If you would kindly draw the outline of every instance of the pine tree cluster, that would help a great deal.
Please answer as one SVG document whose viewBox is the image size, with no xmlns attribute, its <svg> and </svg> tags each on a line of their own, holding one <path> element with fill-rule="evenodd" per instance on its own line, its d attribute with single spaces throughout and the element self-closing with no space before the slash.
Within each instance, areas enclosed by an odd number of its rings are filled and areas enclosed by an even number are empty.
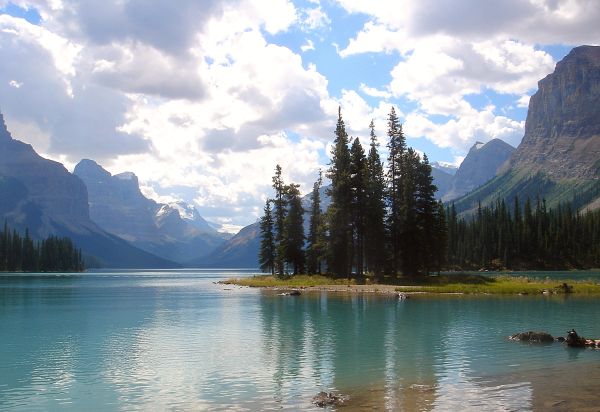
<svg viewBox="0 0 600 412">
<path fill-rule="evenodd" d="M 32 240 L 26 229 L 24 237 L 14 230 L 11 231 L 5 222 L 4 229 L 0 231 L 0 271 L 17 272 L 79 272 L 84 270 L 84 266 L 80 250 L 74 247 L 72 241 L 68 238 L 60 238 L 53 236 L 39 242 Z"/>
<path fill-rule="evenodd" d="M 305 270 L 309 273 L 319 273 L 326 268 L 328 273 L 336 277 L 363 276 L 367 271 L 381 280 L 385 272 L 393 277 L 399 274 L 413 276 L 440 269 L 445 260 L 446 242 L 446 229 L 444 207 L 435 200 L 436 187 L 432 184 L 431 168 L 426 157 L 407 147 L 399 120 L 393 107 L 388 118 L 389 153 L 387 174 L 381 160 L 373 121 L 370 125 L 370 147 L 368 153 L 364 151 L 359 138 L 351 139 L 347 134 L 340 110 L 338 114 L 330 165 L 327 175 L 331 182 L 328 192 L 332 202 L 324 214 L 321 210 L 319 190 L 322 184 L 321 174 L 313 189 L 309 229 L 305 249 L 302 219 L 303 212 L 297 185 L 285 185 L 281 178 L 281 169 L 278 164 L 273 178 L 274 198 L 267 201 L 261 223 L 261 243 L 259 259 L 262 270 L 282 276 L 288 272 L 299 273 Z"/>
<path fill-rule="evenodd" d="M 490 207 L 479 207 L 476 213 L 467 219 L 458 217 L 453 205 L 447 208 L 448 232 L 448 267 L 455 269 L 487 269 L 491 270 L 510 269 L 514 270 L 541 269 L 575 269 L 600 267 L 600 210 L 591 211 L 584 214 L 574 211 L 571 205 L 562 205 L 554 209 L 547 209 L 544 200 L 536 199 L 535 210 L 528 198 L 522 207 L 516 197 L 512 207 L 508 207 L 502 199 Z"/>
</svg>

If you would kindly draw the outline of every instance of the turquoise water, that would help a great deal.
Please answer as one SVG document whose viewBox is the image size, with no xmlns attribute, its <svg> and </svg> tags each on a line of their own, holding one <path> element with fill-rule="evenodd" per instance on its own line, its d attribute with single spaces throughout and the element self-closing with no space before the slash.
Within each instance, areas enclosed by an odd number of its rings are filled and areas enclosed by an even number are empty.
<svg viewBox="0 0 600 412">
<path fill-rule="evenodd" d="M 311 398 L 321 390 L 341 392 L 350 396 L 350 405 L 361 410 L 365 405 L 383 409 L 437 410 L 470 409 L 509 410 L 533 408 L 537 389 L 532 377 L 546 373 L 550 365 L 555 373 L 574 368 L 600 369 L 600 351 L 569 349 L 558 343 L 545 346 L 527 345 L 507 340 L 507 335 L 526 330 L 544 330 L 557 336 L 574 327 L 583 335 L 600 337 L 600 299 L 550 296 L 480 297 L 414 297 L 403 302 L 390 297 L 317 293 L 292 298 L 254 289 L 218 285 L 213 282 L 233 276 L 245 276 L 250 272 L 180 270 L 148 272 L 104 272 L 75 275 L 0 275 L 0 409 L 8 411 L 123 410 L 227 410 L 312 409 Z"/>
</svg>

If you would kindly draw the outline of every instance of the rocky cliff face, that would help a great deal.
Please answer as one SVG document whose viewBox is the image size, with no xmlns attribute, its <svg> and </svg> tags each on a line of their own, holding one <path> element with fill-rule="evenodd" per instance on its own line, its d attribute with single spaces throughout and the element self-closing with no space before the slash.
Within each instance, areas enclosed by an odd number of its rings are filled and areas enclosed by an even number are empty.
<svg viewBox="0 0 600 412">
<path fill-rule="evenodd" d="M 482 185 L 494 177 L 497 173 L 499 169 L 510 157 L 515 150 L 512 146 L 499 139 L 494 139 L 484 144 L 478 141 L 471 148 L 453 178 L 451 189 L 441 199 L 447 201 L 455 199 L 469 192 Z"/>
<path fill-rule="evenodd" d="M 6 127 L 3 117 L 0 117 L 0 176 L 4 176 L 14 178 L 23 184 L 27 191 L 27 195 L 19 207 L 37 207 L 45 219 L 37 225 L 37 229 L 31 228 L 29 230 L 36 230 L 38 235 L 44 237 L 54 232 L 54 225 L 60 224 L 75 230 L 89 223 L 89 218 L 87 200 L 87 191 L 81 180 L 69 173 L 62 164 L 43 158 L 37 154 L 31 146 L 12 138 Z M 12 216 L 16 223 L 25 219 L 25 213 L 16 209 Z M 47 218 L 51 216 L 52 223 Z"/>
<path fill-rule="evenodd" d="M 210 226 L 199 214 L 196 209 L 183 203 L 161 204 L 147 198 L 141 193 L 137 176 L 130 172 L 121 173 L 113 176 L 94 161 L 84 159 L 75 168 L 74 173 L 84 181 L 88 189 L 89 195 L 90 216 L 100 227 L 146 251 L 177 262 L 183 263 L 211 252 L 217 246 L 225 241 L 225 237 Z"/>
<path fill-rule="evenodd" d="M 50 235 L 67 236 L 73 239 L 76 245 L 82 249 L 88 261 L 107 267 L 175 267 L 175 263 L 164 260 L 135 248 L 123 241 L 101 230 L 89 217 L 88 198 L 86 187 L 80 179 L 68 172 L 62 164 L 43 158 L 37 154 L 31 146 L 13 138 L 7 129 L 2 115 L 0 113 L 0 219 L 5 220 L 13 228 L 22 232 L 27 229 L 34 238 L 41 239 Z"/>
<path fill-rule="evenodd" d="M 159 207 L 156 203 L 144 197 L 139 188 L 137 176 L 129 174 L 122 174 L 113 176 L 94 161 L 85 159 L 76 165 L 74 172 L 87 186 L 89 195 L 90 218 L 105 230 L 131 242 L 150 239 L 154 236 L 156 229 L 155 223 L 153 218 Z"/>
<path fill-rule="evenodd" d="M 436 198 L 441 199 L 452 189 L 452 185 L 454 180 L 454 175 L 450 174 L 442 169 L 432 165 L 432 176 L 434 185 L 437 187 Z"/>
<path fill-rule="evenodd" d="M 511 167 L 532 172 L 543 172 L 554 179 L 573 178 L 592 178 L 600 175 L 600 46 L 582 46 L 573 49 L 563 60 L 558 63 L 554 72 L 538 82 L 538 90 L 531 98 L 526 122 L 524 138 L 511 160 Z"/>
<path fill-rule="evenodd" d="M 538 83 L 539 89 L 531 98 L 522 142 L 496 178 L 456 202 L 457 210 L 466 212 L 474 210 L 479 202 L 484 205 L 492 203 L 501 195 L 508 202 L 512 202 L 515 197 L 519 197 L 522 204 L 526 198 L 534 199 L 538 197 L 545 199 L 548 207 L 554 207 L 561 203 L 570 203 L 573 208 L 583 210 L 600 207 L 600 46 L 582 46 L 574 49 L 556 66 L 555 71 L 547 76 Z"/>
</svg>

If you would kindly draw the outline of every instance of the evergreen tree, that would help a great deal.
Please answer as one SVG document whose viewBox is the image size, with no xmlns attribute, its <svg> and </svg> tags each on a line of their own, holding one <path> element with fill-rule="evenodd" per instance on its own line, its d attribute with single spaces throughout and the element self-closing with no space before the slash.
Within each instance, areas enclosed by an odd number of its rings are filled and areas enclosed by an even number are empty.
<svg viewBox="0 0 600 412">
<path fill-rule="evenodd" d="M 300 185 L 290 184 L 287 188 L 286 193 L 289 209 L 285 221 L 285 261 L 290 264 L 293 269 L 293 274 L 298 274 L 304 272 L 305 263 L 304 244 L 305 240 L 303 222 L 304 210 L 301 203 L 300 193 L 298 189 Z"/>
<path fill-rule="evenodd" d="M 285 250 L 286 248 L 284 234 L 285 226 L 285 220 L 287 212 L 286 191 L 287 188 L 282 179 L 282 170 L 280 165 L 276 165 L 275 174 L 272 179 L 275 196 L 273 200 L 275 217 L 274 221 L 275 243 L 275 271 L 279 277 L 284 276 L 285 272 Z"/>
<path fill-rule="evenodd" d="M 447 263 L 448 247 L 448 235 L 449 225 L 447 221 L 444 206 L 442 201 L 437 202 L 435 217 L 435 225 L 434 230 L 435 232 L 433 240 L 434 244 L 434 258 L 433 263 L 435 270 L 439 273 L 446 264 Z"/>
<path fill-rule="evenodd" d="M 379 281 L 382 279 L 385 263 L 385 186 L 383 166 L 379 154 L 378 149 L 379 145 L 375 133 L 373 120 L 370 124 L 370 148 L 367 160 L 366 208 L 367 212 L 365 215 L 365 256 L 367 269 L 375 274 Z"/>
<path fill-rule="evenodd" d="M 417 161 L 416 186 L 416 209 L 417 229 L 419 233 L 418 239 L 419 255 L 419 267 L 423 269 L 426 274 L 429 274 L 430 270 L 435 267 L 436 256 L 438 255 L 437 249 L 443 246 L 436 239 L 437 215 L 438 206 L 435 197 L 435 193 L 438 189 L 433 183 L 433 178 L 431 174 L 431 167 L 425 154 L 421 163 Z"/>
<path fill-rule="evenodd" d="M 406 276 L 417 276 L 420 263 L 420 235 L 418 226 L 419 222 L 417 206 L 417 180 L 420 164 L 420 158 L 417 152 L 409 147 L 404 154 L 402 162 L 403 172 L 400 184 L 402 201 L 400 208 L 399 248 L 397 252 L 400 256 L 402 273 Z"/>
<path fill-rule="evenodd" d="M 67 272 L 80 271 L 84 270 L 84 266 L 80 249 L 75 248 L 71 240 L 67 238 L 59 238 L 51 236 L 36 245 L 30 235 L 28 229 L 25 230 L 25 235 L 21 236 L 15 229 L 11 231 L 5 221 L 4 229 L 0 231 L 0 271 L 18 271 L 31 272 L 38 271 Z"/>
<path fill-rule="evenodd" d="M 274 225 L 271 209 L 271 200 L 267 199 L 264 209 L 264 213 L 260 221 L 261 241 L 259 255 L 259 261 L 260 267 L 263 272 L 271 272 L 274 276 L 275 272 L 275 254 L 276 250 L 275 246 Z"/>
<path fill-rule="evenodd" d="M 387 222 L 389 238 L 389 244 L 391 261 L 390 262 L 391 275 L 395 277 L 400 267 L 403 218 L 405 204 L 403 182 L 404 168 L 403 163 L 405 156 L 406 144 L 401 125 L 395 111 L 394 107 L 392 107 L 388 116 L 388 127 L 387 134 L 389 139 L 388 144 L 389 155 L 388 156 L 388 196 L 389 214 Z"/>
<path fill-rule="evenodd" d="M 352 194 L 352 238 L 353 244 L 352 251 L 352 255 L 357 274 L 361 276 L 364 270 L 364 253 L 365 225 L 365 216 L 367 212 L 366 198 L 367 184 L 367 160 L 359 138 L 355 138 L 350 150 L 350 182 Z"/>
<path fill-rule="evenodd" d="M 352 241 L 351 210 L 352 196 L 350 172 L 350 153 L 348 147 L 348 136 L 346 132 L 340 109 L 339 108 L 334 143 L 328 175 L 331 181 L 331 187 L 329 191 L 331 202 L 328 212 L 328 221 L 329 237 L 327 258 L 328 270 L 336 277 L 350 276 L 351 271 L 351 261 L 350 257 Z"/>
<path fill-rule="evenodd" d="M 582 215 L 576 211 L 568 204 L 562 204 L 554 209 L 547 209 L 543 200 L 537 200 L 535 211 L 531 208 L 531 201 L 527 198 L 522 214 L 520 208 L 520 202 L 515 201 L 512 216 L 509 212 L 504 201 L 500 200 L 488 207 L 479 207 L 477 213 L 470 218 L 458 218 L 449 211 L 449 260 L 452 267 L 466 269 L 520 269 L 524 270 L 586 268 L 597 267 L 600 263 L 600 236 L 598 230 L 600 211 L 589 212 Z"/>
<path fill-rule="evenodd" d="M 308 242 L 308 246 L 306 254 L 307 258 L 307 270 L 309 274 L 320 274 L 322 269 L 322 262 L 325 245 L 325 232 L 323 215 L 321 209 L 321 204 L 320 191 L 322 184 L 322 174 L 319 170 L 319 175 L 317 180 L 314 184 L 311 196 L 311 210 L 309 226 Z"/>
</svg>

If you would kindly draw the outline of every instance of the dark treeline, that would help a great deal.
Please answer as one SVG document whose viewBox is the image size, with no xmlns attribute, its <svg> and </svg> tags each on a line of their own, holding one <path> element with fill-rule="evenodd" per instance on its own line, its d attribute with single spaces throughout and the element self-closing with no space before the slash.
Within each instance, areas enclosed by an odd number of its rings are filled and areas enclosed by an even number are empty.
<svg viewBox="0 0 600 412">
<path fill-rule="evenodd" d="M 546 209 L 545 201 L 537 199 L 534 206 L 529 199 L 522 206 L 516 198 L 510 208 L 503 200 L 490 207 L 479 207 L 476 213 L 468 218 L 459 218 L 453 206 L 447 208 L 448 230 L 448 267 L 455 269 L 560 269 L 600 267 L 600 209 L 583 214 L 573 210 L 571 205 L 562 205 L 554 209 Z"/>
<path fill-rule="evenodd" d="M 27 230 L 23 236 L 14 230 L 11 231 L 5 222 L 4 227 L 0 232 L 0 271 L 17 272 L 72 272 L 83 271 L 84 267 L 81 252 L 80 250 L 74 247 L 72 241 L 68 238 L 60 238 L 51 236 L 41 242 L 37 242 L 31 239 Z"/>
<path fill-rule="evenodd" d="M 340 110 L 335 131 L 330 163 L 327 175 L 331 182 L 328 193 L 332 201 L 325 213 L 321 212 L 320 195 L 319 190 L 322 184 L 321 174 L 315 184 L 311 196 L 311 209 L 308 236 L 304 235 L 303 212 L 297 184 L 284 185 L 281 167 L 277 165 L 273 181 L 274 197 L 267 200 L 260 223 L 261 239 L 259 259 L 262 270 L 282 276 L 287 273 L 320 273 L 324 271 L 336 277 L 362 276 L 367 272 L 381 280 L 384 274 L 394 278 L 398 275 L 414 276 L 441 269 L 445 262 L 447 238 L 444 207 L 435 198 L 436 187 L 432 183 L 431 168 L 426 157 L 407 147 L 402 127 L 393 107 L 388 117 L 388 168 L 384 170 L 373 122 L 370 125 L 370 146 L 366 154 L 359 138 L 349 138 Z"/>
</svg>

